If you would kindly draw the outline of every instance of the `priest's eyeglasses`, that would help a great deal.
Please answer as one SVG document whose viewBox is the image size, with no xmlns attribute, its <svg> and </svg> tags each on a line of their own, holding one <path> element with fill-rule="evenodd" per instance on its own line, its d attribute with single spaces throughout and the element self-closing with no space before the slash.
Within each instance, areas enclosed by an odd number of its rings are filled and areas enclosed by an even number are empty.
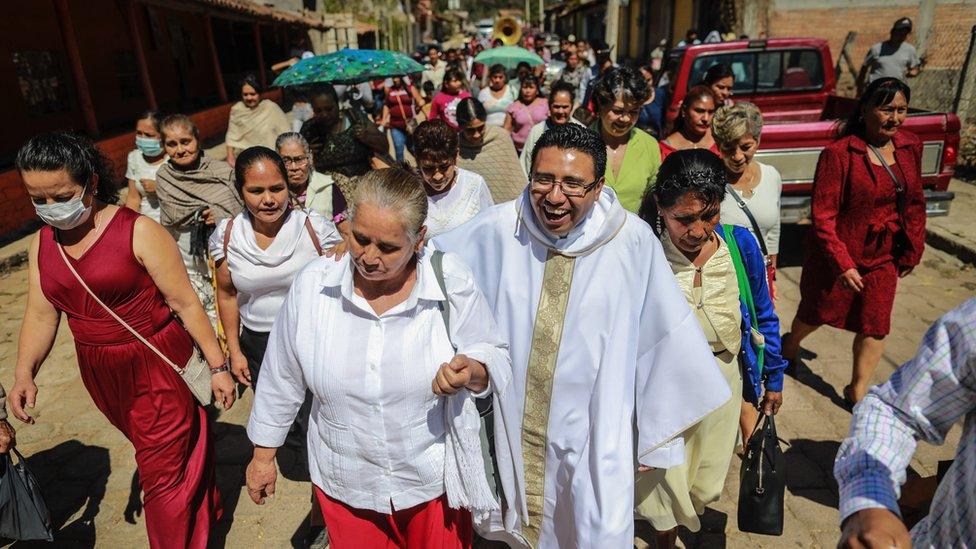
<svg viewBox="0 0 976 549">
<path fill-rule="evenodd" d="M 531 186 L 532 190 L 543 192 L 547 192 L 552 189 L 554 185 L 558 185 L 562 193 L 568 197 L 580 197 L 584 196 L 593 188 L 597 185 L 597 181 L 587 184 L 577 180 L 560 180 L 548 175 L 533 175 L 531 178 Z"/>
</svg>

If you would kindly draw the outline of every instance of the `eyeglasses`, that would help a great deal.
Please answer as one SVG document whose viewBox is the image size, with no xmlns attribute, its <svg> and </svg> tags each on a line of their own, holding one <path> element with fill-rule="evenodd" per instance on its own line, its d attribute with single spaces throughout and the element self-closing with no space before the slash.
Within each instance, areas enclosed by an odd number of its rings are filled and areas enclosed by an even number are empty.
<svg viewBox="0 0 976 549">
<path fill-rule="evenodd" d="M 308 162 L 309 158 L 306 154 L 306 156 L 294 157 L 282 157 L 283 162 L 286 166 L 290 165 L 299 166 L 305 166 Z"/>
<path fill-rule="evenodd" d="M 584 196 L 593 188 L 597 185 L 598 181 L 587 184 L 577 181 L 568 181 L 556 179 L 547 175 L 533 175 L 531 178 L 531 187 L 533 191 L 547 192 L 552 189 L 554 185 L 558 185 L 562 193 L 568 197 L 580 197 Z"/>
</svg>

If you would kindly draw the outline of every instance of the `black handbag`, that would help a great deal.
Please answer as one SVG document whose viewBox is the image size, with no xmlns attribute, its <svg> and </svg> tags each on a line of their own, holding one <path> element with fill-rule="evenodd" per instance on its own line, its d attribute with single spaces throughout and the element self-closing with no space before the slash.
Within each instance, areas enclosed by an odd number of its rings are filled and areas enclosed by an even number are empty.
<svg viewBox="0 0 976 549">
<path fill-rule="evenodd" d="M 29 470 L 23 457 L 15 448 L 0 457 L 0 528 L 0 537 L 16 540 L 40 540 L 53 541 L 53 530 L 49 511 L 40 492 L 38 484 Z M 16 455 L 18 462 L 14 464 L 10 454 Z"/>
<path fill-rule="evenodd" d="M 786 480 L 785 459 L 780 447 L 773 416 L 763 414 L 747 444 L 745 457 L 740 472 L 740 484 L 738 506 L 738 527 L 740 531 L 770 535 L 782 535 L 784 520 L 784 496 Z"/>
</svg>

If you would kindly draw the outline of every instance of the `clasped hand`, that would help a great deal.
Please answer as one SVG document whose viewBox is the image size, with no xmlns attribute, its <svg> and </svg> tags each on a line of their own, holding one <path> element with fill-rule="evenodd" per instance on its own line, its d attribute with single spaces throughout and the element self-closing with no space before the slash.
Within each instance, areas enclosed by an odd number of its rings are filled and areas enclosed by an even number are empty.
<svg viewBox="0 0 976 549">
<path fill-rule="evenodd" d="M 452 395 L 465 388 L 475 393 L 483 392 L 488 386 L 489 377 L 485 365 L 462 354 L 458 354 L 453 357 L 450 363 L 443 363 L 439 369 L 432 383 L 433 392 L 437 395 L 442 396 Z"/>
</svg>

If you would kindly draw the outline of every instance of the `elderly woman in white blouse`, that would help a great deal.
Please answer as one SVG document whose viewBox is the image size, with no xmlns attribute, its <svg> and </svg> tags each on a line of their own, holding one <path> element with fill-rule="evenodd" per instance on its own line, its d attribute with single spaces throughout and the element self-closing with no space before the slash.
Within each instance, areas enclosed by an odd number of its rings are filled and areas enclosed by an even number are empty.
<svg viewBox="0 0 976 549">
<path fill-rule="evenodd" d="M 351 201 L 351 237 L 348 261 L 316 260 L 297 275 L 273 327 L 247 431 L 256 448 L 246 474 L 248 496 L 258 504 L 274 493 L 276 476 L 275 457 L 308 387 L 314 398 L 309 430 L 310 473 L 333 547 L 471 547 L 473 514 L 480 517 L 498 506 L 486 478 L 479 436 L 480 422 L 473 398 L 490 394 L 503 394 L 512 375 L 507 347 L 500 339 L 489 307 L 467 267 L 456 257 L 423 250 L 427 198 L 416 175 L 393 167 L 370 172 L 361 179 Z"/>
<path fill-rule="evenodd" d="M 426 225 L 426 238 L 430 239 L 463 224 L 482 210 L 494 204 L 486 182 L 481 175 L 457 166 L 459 147 L 458 133 L 442 120 L 432 120 L 420 123 L 413 135 L 415 157 L 421 174 L 428 203 Z"/>
<path fill-rule="evenodd" d="M 763 122 L 761 113 L 754 104 L 747 102 L 738 102 L 733 105 L 720 107 L 712 119 L 712 135 L 721 153 L 728 181 L 728 191 L 721 205 L 721 221 L 725 224 L 745 227 L 755 236 L 766 259 L 769 289 L 772 297 L 776 299 L 775 274 L 781 229 L 780 210 L 782 183 L 780 174 L 774 167 L 760 163 L 754 159 L 759 146 Z"/>
</svg>

